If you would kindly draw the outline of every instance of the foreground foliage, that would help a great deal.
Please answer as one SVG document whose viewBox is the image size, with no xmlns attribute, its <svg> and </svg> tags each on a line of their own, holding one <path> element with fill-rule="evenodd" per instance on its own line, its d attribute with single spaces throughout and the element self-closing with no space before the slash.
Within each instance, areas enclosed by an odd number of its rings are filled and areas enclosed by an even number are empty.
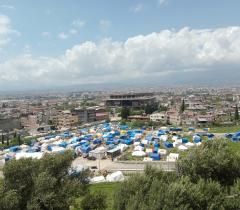
<svg viewBox="0 0 240 210">
<path fill-rule="evenodd" d="M 85 171 L 84 178 L 82 174 L 73 176 L 69 176 L 69 171 L 73 157 L 72 152 L 67 152 L 64 154 L 46 155 L 40 160 L 26 159 L 14 160 L 7 162 L 3 170 L 4 174 L 4 180 L 1 181 L 0 186 L 0 209 L 3 210 L 43 210 L 67 210 L 74 198 L 81 196 L 87 191 L 87 179 L 88 175 Z"/>
<path fill-rule="evenodd" d="M 211 141 L 211 140 L 206 142 L 201 146 L 192 150 L 178 162 L 178 170 L 181 175 L 185 175 L 190 177 L 193 182 L 197 182 L 199 178 L 207 179 L 211 179 L 219 182 L 224 185 L 230 185 L 234 184 L 235 180 L 240 177 L 240 156 L 236 153 L 232 152 L 229 146 L 228 141 L 222 140 L 217 140 Z"/>
<path fill-rule="evenodd" d="M 238 155 L 231 152 L 226 141 L 223 140 L 219 141 L 210 141 L 199 147 L 193 150 L 181 160 L 178 164 L 179 173 L 171 172 L 163 172 L 151 167 L 147 167 L 143 175 L 135 175 L 123 183 L 116 191 L 114 197 L 114 210 L 143 210 L 147 209 L 156 210 L 166 210 L 170 209 L 181 210 L 225 210 L 235 210 L 240 209 L 240 160 Z"/>
</svg>

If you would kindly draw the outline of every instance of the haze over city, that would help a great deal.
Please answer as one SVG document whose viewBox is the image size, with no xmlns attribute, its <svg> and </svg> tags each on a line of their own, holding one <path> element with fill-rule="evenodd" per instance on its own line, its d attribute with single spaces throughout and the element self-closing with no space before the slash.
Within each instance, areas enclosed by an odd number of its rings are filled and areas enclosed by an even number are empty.
<svg viewBox="0 0 240 210">
<path fill-rule="evenodd" d="M 238 85 L 240 61 L 240 30 L 239 23 L 240 15 L 239 11 L 240 2 L 236 0 L 229 1 L 225 0 L 218 1 L 162 0 L 155 0 L 111 1 L 107 0 L 97 1 L 85 1 L 43 0 L 39 1 L 21 0 L 0 0 L 0 91 L 19 90 L 56 89 L 68 87 L 100 88 L 109 87 L 118 87 L 139 85 L 214 85 L 218 86 L 225 85 Z"/>
</svg>

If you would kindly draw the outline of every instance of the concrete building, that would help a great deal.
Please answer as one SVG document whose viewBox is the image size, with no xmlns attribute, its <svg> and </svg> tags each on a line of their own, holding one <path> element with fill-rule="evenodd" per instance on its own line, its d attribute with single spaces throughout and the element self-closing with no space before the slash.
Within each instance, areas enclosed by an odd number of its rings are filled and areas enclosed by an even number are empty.
<svg viewBox="0 0 240 210">
<path fill-rule="evenodd" d="M 132 115 L 128 117 L 128 120 L 133 121 L 149 121 L 149 119 L 150 119 L 148 115 L 145 116 L 141 115 Z"/>
<path fill-rule="evenodd" d="M 104 107 L 94 106 L 95 107 L 82 108 L 78 108 L 74 109 L 72 113 L 77 116 L 80 123 L 85 123 L 98 121 L 107 120 L 109 119 L 109 114 Z"/>
<path fill-rule="evenodd" d="M 25 128 L 26 129 L 30 129 L 37 128 L 39 125 L 38 120 L 38 116 L 36 115 L 25 115 L 27 116 L 22 116 L 20 119 L 21 127 Z"/>
<path fill-rule="evenodd" d="M 167 111 L 168 122 L 173 125 L 180 125 L 181 123 L 181 117 L 178 110 L 169 110 L 171 111 Z"/>
<path fill-rule="evenodd" d="M 167 116 L 165 112 L 155 112 L 150 115 L 150 120 L 154 122 L 158 122 L 167 123 Z"/>
<path fill-rule="evenodd" d="M 73 115 L 70 110 L 64 110 L 66 111 L 62 111 L 57 117 L 57 126 L 60 128 L 69 128 L 77 124 L 78 122 L 78 117 L 77 115 Z"/>
<path fill-rule="evenodd" d="M 126 94 L 114 94 L 110 95 L 110 98 L 106 100 L 106 106 L 111 107 L 129 107 L 140 108 L 146 106 L 147 104 L 151 104 L 155 103 L 156 99 L 153 93 L 128 93 Z"/>
</svg>

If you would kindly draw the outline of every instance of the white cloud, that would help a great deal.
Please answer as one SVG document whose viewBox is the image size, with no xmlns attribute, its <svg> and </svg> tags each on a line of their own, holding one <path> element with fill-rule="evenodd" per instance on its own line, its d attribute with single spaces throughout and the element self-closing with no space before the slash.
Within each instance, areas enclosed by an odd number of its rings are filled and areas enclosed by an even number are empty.
<svg viewBox="0 0 240 210">
<path fill-rule="evenodd" d="M 69 33 L 73 35 L 78 34 L 78 30 L 77 30 L 73 28 L 74 29 L 70 29 L 69 32 Z"/>
<path fill-rule="evenodd" d="M 138 4 L 136 5 L 129 10 L 133 11 L 134 13 L 138 13 L 143 11 L 144 9 L 144 5 L 142 4 Z"/>
<path fill-rule="evenodd" d="M 103 19 L 99 21 L 99 23 L 100 29 L 106 32 L 111 26 L 111 21 L 107 20 L 103 20 Z"/>
<path fill-rule="evenodd" d="M 79 29 L 80 31 L 82 27 L 83 28 L 86 24 L 86 22 L 82 20 L 78 19 L 74 20 L 71 24 L 71 28 L 72 27 L 69 31 L 70 36 L 71 35 L 75 35 L 79 33 Z"/>
<path fill-rule="evenodd" d="M 72 22 L 70 25 L 71 27 L 68 32 L 62 32 L 58 34 L 58 37 L 61 39 L 65 39 L 69 38 L 69 36 L 78 34 L 81 29 L 86 25 L 86 22 L 79 19 L 77 19 L 73 21 Z"/>
<path fill-rule="evenodd" d="M 51 33 L 47 31 L 45 31 L 41 33 L 41 36 L 46 37 L 47 37 L 47 38 L 51 36 Z"/>
<path fill-rule="evenodd" d="M 26 44 L 23 49 L 24 54 L 27 54 L 25 55 L 30 54 L 31 54 L 31 46 L 28 44 Z"/>
<path fill-rule="evenodd" d="M 60 39 L 64 40 L 68 38 L 68 35 L 66 33 L 62 32 L 58 34 L 59 39 Z"/>
<path fill-rule="evenodd" d="M 0 63 L 0 84 L 15 84 L 42 85 L 51 86 L 56 84 L 61 85 L 115 82 L 138 81 L 142 79 L 148 80 L 162 78 L 167 75 L 172 74 L 172 81 L 176 81 L 174 74 L 182 74 L 187 75 L 187 72 L 197 72 L 201 71 L 206 72 L 206 76 L 217 73 L 216 77 L 223 71 L 235 69 L 239 72 L 240 66 L 240 27 L 229 27 L 225 28 L 200 30 L 192 30 L 188 28 L 183 28 L 179 31 L 171 30 L 164 30 L 157 33 L 152 33 L 145 36 L 141 35 L 129 38 L 124 42 L 118 42 L 107 39 L 103 40 L 99 43 L 91 42 L 86 42 L 74 46 L 63 54 L 56 57 L 37 57 L 35 58 L 28 54 Z"/>
<path fill-rule="evenodd" d="M 11 23 L 11 22 L 8 16 L 2 15 L 0 15 L 0 49 L 9 42 L 10 42 L 12 34 L 13 35 L 19 35 L 21 34 L 17 31 L 13 29 L 12 30 Z"/>
<path fill-rule="evenodd" d="M 11 5 L 1 5 L 0 7 L 4 9 L 13 10 L 17 9 L 13 6 Z"/>
<path fill-rule="evenodd" d="M 166 5 L 168 1 L 169 0 L 158 0 L 158 4 L 161 6 Z"/>
<path fill-rule="evenodd" d="M 86 22 L 82 20 L 78 19 L 77 19 L 73 21 L 71 25 L 74 27 L 72 28 L 76 28 L 79 29 L 85 26 L 86 24 Z"/>
</svg>

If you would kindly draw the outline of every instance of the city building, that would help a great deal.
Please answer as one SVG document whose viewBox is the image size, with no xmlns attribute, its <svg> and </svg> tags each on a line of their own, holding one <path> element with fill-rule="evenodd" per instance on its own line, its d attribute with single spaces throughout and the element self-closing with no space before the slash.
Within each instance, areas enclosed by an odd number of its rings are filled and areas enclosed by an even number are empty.
<svg viewBox="0 0 240 210">
<path fill-rule="evenodd" d="M 109 114 L 104 107 L 94 106 L 93 107 L 81 108 L 75 108 L 72 112 L 74 115 L 78 116 L 78 119 L 80 123 L 85 123 L 98 121 L 107 120 L 109 119 Z"/>
<path fill-rule="evenodd" d="M 154 122 L 158 122 L 167 123 L 167 117 L 166 112 L 155 112 L 150 115 L 150 120 Z"/>
<path fill-rule="evenodd" d="M 129 107 L 140 108 L 146 106 L 147 104 L 151 104 L 155 103 L 156 99 L 153 93 L 127 93 L 125 94 L 114 94 L 110 95 L 109 99 L 106 100 L 106 106 L 111 107 Z"/>
<path fill-rule="evenodd" d="M 64 110 L 66 111 L 62 111 L 57 117 L 57 127 L 62 128 L 70 128 L 72 126 L 77 125 L 78 121 L 78 117 L 77 115 L 73 115 L 70 110 Z"/>
</svg>

